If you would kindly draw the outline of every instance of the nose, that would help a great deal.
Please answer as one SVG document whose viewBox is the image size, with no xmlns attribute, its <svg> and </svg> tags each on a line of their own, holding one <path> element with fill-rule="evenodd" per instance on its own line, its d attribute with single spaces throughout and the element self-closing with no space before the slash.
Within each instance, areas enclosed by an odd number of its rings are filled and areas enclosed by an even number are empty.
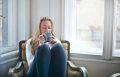
<svg viewBox="0 0 120 77">
<path fill-rule="evenodd" d="M 50 32 L 50 30 L 48 29 L 46 29 L 45 32 Z"/>
</svg>

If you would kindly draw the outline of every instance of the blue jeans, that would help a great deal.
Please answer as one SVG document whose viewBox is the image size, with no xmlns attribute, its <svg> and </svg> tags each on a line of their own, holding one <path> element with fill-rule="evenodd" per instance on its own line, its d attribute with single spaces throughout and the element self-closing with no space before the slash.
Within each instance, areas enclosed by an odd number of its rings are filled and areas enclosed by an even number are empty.
<svg viewBox="0 0 120 77">
<path fill-rule="evenodd" d="M 38 47 L 35 53 L 35 56 L 32 64 L 27 74 L 27 77 L 66 77 L 66 67 L 67 69 L 66 65 L 67 67 L 66 62 L 66 56 L 65 51 L 61 44 L 56 43 L 50 50 L 49 46 L 46 44 L 44 44 Z"/>
</svg>

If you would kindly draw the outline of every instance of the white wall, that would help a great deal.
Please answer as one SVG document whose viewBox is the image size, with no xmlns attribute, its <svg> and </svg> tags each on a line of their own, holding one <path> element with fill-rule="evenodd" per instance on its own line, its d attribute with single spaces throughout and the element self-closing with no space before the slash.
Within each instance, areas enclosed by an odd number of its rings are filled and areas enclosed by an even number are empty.
<svg viewBox="0 0 120 77">
<path fill-rule="evenodd" d="M 18 41 L 26 39 L 28 39 L 30 35 L 30 0 L 18 0 L 17 3 L 17 18 L 18 32 Z"/>
<path fill-rule="evenodd" d="M 87 68 L 88 72 L 88 76 L 91 77 L 110 77 L 110 74 L 111 76 L 114 72 L 115 73 L 119 72 L 120 74 L 120 63 L 117 63 L 108 61 L 100 60 L 92 60 L 82 59 L 78 59 L 72 58 L 72 62 L 73 61 L 75 65 L 81 66 L 85 66 Z"/>
<path fill-rule="evenodd" d="M 30 20 L 31 18 L 30 22 L 30 26 L 31 30 L 29 31 L 31 31 L 31 35 L 29 36 L 32 36 L 35 32 L 38 24 L 41 17 L 45 16 L 49 16 L 53 19 L 54 23 L 54 27 L 55 25 L 54 29 L 55 33 L 58 38 L 60 38 L 60 28 L 61 24 L 60 19 L 60 10 L 61 12 L 60 3 L 61 5 L 60 0 L 31 0 L 30 9 L 31 7 L 30 12 L 30 17 L 31 15 Z"/>
</svg>

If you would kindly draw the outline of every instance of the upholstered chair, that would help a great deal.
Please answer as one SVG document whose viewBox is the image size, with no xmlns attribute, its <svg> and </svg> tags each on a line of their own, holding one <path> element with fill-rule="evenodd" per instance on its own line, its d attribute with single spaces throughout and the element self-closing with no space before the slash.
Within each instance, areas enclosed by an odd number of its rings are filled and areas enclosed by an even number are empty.
<svg viewBox="0 0 120 77">
<path fill-rule="evenodd" d="M 26 45 L 25 47 L 26 43 L 26 40 L 23 40 L 19 42 L 19 58 L 18 62 L 15 67 L 9 69 L 8 74 L 9 77 L 25 77 L 25 76 L 27 72 L 29 67 L 28 68 L 28 64 L 26 58 Z M 62 40 L 62 42 L 61 40 L 62 44 L 66 51 L 67 59 L 67 67 L 66 71 L 67 71 L 66 77 L 88 77 L 88 75 L 87 71 L 85 67 L 80 67 L 73 64 L 70 59 L 70 45 L 69 41 Z"/>
</svg>

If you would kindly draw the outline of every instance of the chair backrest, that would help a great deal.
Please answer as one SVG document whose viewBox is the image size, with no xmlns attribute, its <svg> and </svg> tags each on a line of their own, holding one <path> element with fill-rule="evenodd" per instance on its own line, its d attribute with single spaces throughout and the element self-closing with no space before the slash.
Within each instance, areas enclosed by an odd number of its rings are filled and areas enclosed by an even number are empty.
<svg viewBox="0 0 120 77">
<path fill-rule="evenodd" d="M 24 68 L 25 73 L 26 73 L 29 67 L 28 66 L 26 56 L 26 40 L 22 40 L 19 42 L 19 46 L 20 60 L 22 61 Z M 70 45 L 69 41 L 63 40 L 61 40 L 61 42 L 66 51 L 67 59 L 70 60 Z"/>
</svg>

